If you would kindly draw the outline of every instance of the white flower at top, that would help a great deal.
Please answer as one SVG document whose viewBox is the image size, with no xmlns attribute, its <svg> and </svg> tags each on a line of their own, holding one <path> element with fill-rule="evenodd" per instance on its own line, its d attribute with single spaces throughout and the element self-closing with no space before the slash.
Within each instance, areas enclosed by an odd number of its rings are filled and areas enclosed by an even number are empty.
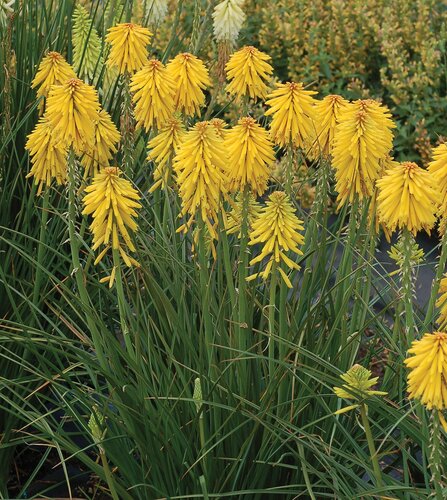
<svg viewBox="0 0 447 500">
<path fill-rule="evenodd" d="M 228 41 L 232 44 L 237 40 L 239 33 L 245 19 L 245 15 L 242 9 L 243 0 L 224 0 L 216 5 L 213 13 L 214 27 L 214 33 L 215 37 L 218 42 Z"/>
</svg>

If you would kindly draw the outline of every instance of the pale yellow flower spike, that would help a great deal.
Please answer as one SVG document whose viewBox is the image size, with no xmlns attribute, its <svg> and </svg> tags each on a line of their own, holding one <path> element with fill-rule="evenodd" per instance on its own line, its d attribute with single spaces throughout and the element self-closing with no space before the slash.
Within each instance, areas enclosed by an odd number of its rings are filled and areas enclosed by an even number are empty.
<svg viewBox="0 0 447 500">
<path fill-rule="evenodd" d="M 261 253 L 250 261 L 250 266 L 268 259 L 263 271 L 252 275 L 247 278 L 248 281 L 252 280 L 259 276 L 266 280 L 271 272 L 274 262 L 284 281 L 289 288 L 292 288 L 292 284 L 289 278 L 280 265 L 282 261 L 289 269 L 299 269 L 299 265 L 287 256 L 286 252 L 292 252 L 299 256 L 303 254 L 299 247 L 304 243 L 304 238 L 300 231 L 304 230 L 303 223 L 295 214 L 295 211 L 287 195 L 283 192 L 276 191 L 269 196 L 265 206 L 260 214 L 253 223 L 252 228 L 249 234 L 250 238 L 249 245 L 261 244 L 262 248 Z"/>
<path fill-rule="evenodd" d="M 278 83 L 276 89 L 268 95 L 265 104 L 271 108 L 265 112 L 265 115 L 273 117 L 270 128 L 272 137 L 275 143 L 283 147 L 291 145 L 305 149 L 306 145 L 310 142 L 312 137 L 315 137 L 315 100 L 311 97 L 318 92 L 305 90 L 302 83 L 288 82 L 284 84 Z"/>
<path fill-rule="evenodd" d="M 32 167 L 26 178 L 34 176 L 35 183 L 38 187 L 37 195 L 40 195 L 44 184 L 49 186 L 54 178 L 59 185 L 65 182 L 67 174 L 67 149 L 54 140 L 53 128 L 46 118 L 42 118 L 32 133 L 28 136 L 28 140 L 25 147 L 30 153 Z"/>
<path fill-rule="evenodd" d="M 117 146 L 121 138 L 120 134 L 110 116 L 105 110 L 101 110 L 95 122 L 95 131 L 93 147 L 82 156 L 81 163 L 85 170 L 85 177 L 94 175 L 100 170 L 108 166 L 113 156 L 117 151 Z"/>
<path fill-rule="evenodd" d="M 176 85 L 171 75 L 162 63 L 156 59 L 150 59 L 145 66 L 132 77 L 130 89 L 133 93 L 132 99 L 135 105 L 134 111 L 136 120 L 138 124 L 148 131 L 153 127 L 159 129 L 171 118 L 175 108 Z"/>
<path fill-rule="evenodd" d="M 447 144 L 441 144 L 433 149 L 433 161 L 429 163 L 428 168 L 429 171 L 432 175 L 439 190 L 441 195 L 440 200 L 438 214 L 440 218 L 440 223 L 439 230 L 442 235 L 445 231 L 447 223 Z"/>
<path fill-rule="evenodd" d="M 224 147 L 228 151 L 229 159 L 228 175 L 229 177 L 229 190 L 233 192 L 243 191 L 247 184 L 255 194 L 262 195 L 266 189 L 272 166 L 275 160 L 273 145 L 269 139 L 267 131 L 262 127 L 251 117 L 247 117 L 239 120 L 238 124 L 227 132 L 224 143 Z"/>
<path fill-rule="evenodd" d="M 252 46 L 247 46 L 232 54 L 225 68 L 229 82 L 226 88 L 227 92 L 238 97 L 248 96 L 253 99 L 259 98 L 264 99 L 268 91 L 268 87 L 265 82 L 273 73 L 273 69 L 269 62 L 271 57 Z"/>
<path fill-rule="evenodd" d="M 414 163 L 410 162 L 398 163 L 388 170 L 382 178 L 377 181 L 379 192 L 377 200 L 377 208 L 380 220 L 391 231 L 406 228 L 414 234 L 423 229 L 429 234 L 436 221 L 436 212 L 439 195 L 435 182 L 431 174 Z"/>
<path fill-rule="evenodd" d="M 110 43 L 111 47 L 107 62 L 108 66 L 116 66 L 121 74 L 128 73 L 132 73 L 141 69 L 147 61 L 148 57 L 147 47 L 150 42 L 152 34 L 149 29 L 143 27 L 132 23 L 123 23 L 109 29 L 105 40 Z"/>
<path fill-rule="evenodd" d="M 38 87 L 37 93 L 37 97 L 47 97 L 52 86 L 55 85 L 60 85 L 73 78 L 77 78 L 75 72 L 71 65 L 67 63 L 63 56 L 57 52 L 52 51 L 47 53 L 47 55 L 42 59 L 35 77 L 32 82 L 31 87 L 34 88 Z"/>
<path fill-rule="evenodd" d="M 152 192 L 160 187 L 164 189 L 168 186 L 169 178 L 171 174 L 171 162 L 180 145 L 185 138 L 186 132 L 182 121 L 178 118 L 172 117 L 166 124 L 159 134 L 152 138 L 148 143 L 148 154 L 147 161 L 155 161 L 156 167 L 153 174 L 154 178 L 154 183 L 148 192 Z"/>
<path fill-rule="evenodd" d="M 186 231 L 191 225 L 199 212 L 203 221 L 207 225 L 211 238 L 218 239 L 216 227 L 222 194 L 226 194 L 227 174 L 226 170 L 227 161 L 223 141 L 219 136 L 214 126 L 209 121 L 197 123 L 187 134 L 180 146 L 174 160 L 174 168 L 177 178 L 182 207 L 181 216 L 191 215 L 189 220 L 177 230 Z"/>
<path fill-rule="evenodd" d="M 183 113 L 187 116 L 200 115 L 200 107 L 204 105 L 205 101 L 205 95 L 203 91 L 212 85 L 207 68 L 201 60 L 195 56 L 189 53 L 181 53 L 169 62 L 166 69 L 168 73 L 175 83 L 176 87 L 175 105 L 178 111 Z"/>
<path fill-rule="evenodd" d="M 84 209 L 82 215 L 92 215 L 93 221 L 90 226 L 93 237 L 93 243 L 92 250 L 94 251 L 101 246 L 105 247 L 97 257 L 94 264 L 99 263 L 110 248 L 118 250 L 127 267 L 132 265 L 139 266 L 138 262 L 127 254 L 126 250 L 135 251 L 135 247 L 131 239 L 131 232 L 135 232 L 138 228 L 134 218 L 138 217 L 136 209 L 141 208 L 139 201 L 140 195 L 128 180 L 120 177 L 121 171 L 116 167 L 106 167 L 93 177 L 92 184 L 85 188 L 86 194 L 83 199 Z"/>
<path fill-rule="evenodd" d="M 396 127 L 387 108 L 372 100 L 360 100 L 346 106 L 339 118 L 339 123 L 336 127 L 332 153 L 335 172 L 339 208 L 347 202 L 352 203 L 357 196 L 360 200 L 373 194 L 374 184 L 381 172 L 380 161 L 385 159 L 392 147 L 393 134 L 391 130 Z"/>
<path fill-rule="evenodd" d="M 419 340 L 413 341 L 411 347 L 408 351 L 409 356 L 405 361 L 406 366 L 410 369 L 408 376 L 408 397 L 411 399 L 418 399 L 429 410 L 433 409 L 442 410 L 447 409 L 447 333 L 441 332 L 436 332 L 431 334 L 427 333 Z"/>
<path fill-rule="evenodd" d="M 61 85 L 57 85 L 53 86 L 48 97 L 46 114 L 49 122 L 52 126 L 54 130 L 55 138 L 59 140 L 67 147 L 73 145 L 75 151 L 79 154 L 90 150 L 94 146 L 95 130 L 95 123 L 98 119 L 98 112 L 100 107 L 96 90 L 78 79 L 74 78 Z"/>
</svg>

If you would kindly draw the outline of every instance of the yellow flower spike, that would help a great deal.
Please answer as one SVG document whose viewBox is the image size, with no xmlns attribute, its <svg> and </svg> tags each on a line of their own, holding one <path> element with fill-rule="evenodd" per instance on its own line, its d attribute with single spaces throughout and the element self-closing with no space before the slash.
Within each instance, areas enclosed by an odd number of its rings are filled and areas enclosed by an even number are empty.
<svg viewBox="0 0 447 500">
<path fill-rule="evenodd" d="M 253 99 L 259 98 L 264 99 L 268 91 L 268 87 L 265 82 L 273 73 L 273 69 L 269 62 L 271 57 L 252 46 L 246 46 L 231 55 L 229 60 L 225 67 L 229 82 L 226 88 L 227 92 L 238 97 L 248 96 Z"/>
<path fill-rule="evenodd" d="M 311 138 L 315 136 L 315 100 L 311 97 L 318 92 L 306 90 L 302 83 L 288 82 L 284 84 L 278 83 L 277 88 L 268 95 L 265 104 L 271 107 L 265 113 L 266 117 L 272 115 L 271 130 L 271 134 L 275 143 L 283 147 L 290 145 L 303 148 L 309 143 Z"/>
<path fill-rule="evenodd" d="M 29 136 L 25 147 L 30 153 L 32 167 L 26 178 L 34 176 L 35 183 L 38 187 L 37 195 L 40 195 L 44 185 L 50 185 L 54 178 L 59 185 L 65 182 L 67 174 L 67 149 L 63 147 L 60 143 L 54 140 L 53 128 L 46 118 L 42 118 Z"/>
<path fill-rule="evenodd" d="M 154 127 L 159 129 L 171 118 L 175 108 L 176 85 L 171 75 L 160 61 L 156 59 L 150 59 L 141 70 L 134 74 L 130 85 L 130 89 L 133 93 L 132 99 L 135 105 L 134 112 L 137 123 L 147 131 Z"/>
<path fill-rule="evenodd" d="M 243 198 L 239 193 L 235 201 L 231 203 L 232 207 L 231 211 L 227 215 L 225 219 L 225 227 L 227 234 L 233 234 L 238 233 L 238 238 L 241 237 L 240 231 L 242 226 Z M 262 208 L 260 203 L 256 201 L 256 199 L 254 195 L 250 193 L 248 201 L 247 224 L 250 231 L 254 221 L 258 218 L 261 213 Z"/>
<path fill-rule="evenodd" d="M 148 192 L 153 192 L 160 187 L 164 190 L 168 185 L 171 172 L 171 163 L 175 154 L 186 135 L 185 127 L 179 118 L 173 117 L 166 124 L 160 132 L 148 142 L 148 148 L 149 152 L 147 158 L 148 161 L 154 161 L 156 165 L 154 172 L 154 183 Z"/>
<path fill-rule="evenodd" d="M 218 118 L 214 118 L 210 120 L 210 122 L 215 128 L 220 138 L 224 139 L 228 133 L 227 124 L 224 120 Z"/>
<path fill-rule="evenodd" d="M 380 396 L 387 395 L 387 392 L 370 389 L 378 382 L 378 377 L 371 377 L 371 371 L 358 364 L 355 364 L 345 373 L 339 376 L 345 383 L 340 387 L 334 387 L 333 389 L 335 394 L 340 398 L 352 400 L 356 403 L 354 404 L 336 411 L 335 414 L 341 414 L 356 408 L 360 405 L 357 403 L 362 403 L 369 398 L 375 395 Z"/>
<path fill-rule="evenodd" d="M 433 178 L 431 174 L 414 163 L 410 162 L 399 163 L 387 170 L 384 176 L 377 181 L 379 192 L 377 200 L 377 207 L 380 221 L 386 225 L 390 231 L 406 228 L 415 235 L 419 231 L 423 229 L 429 234 L 436 221 L 436 212 L 439 195 Z"/>
<path fill-rule="evenodd" d="M 387 108 L 372 100 L 359 100 L 347 105 L 339 117 L 339 123 L 336 127 L 332 153 L 335 174 L 339 208 L 347 202 L 352 203 L 357 195 L 360 200 L 373 194 L 374 184 L 381 172 L 380 161 L 385 159 L 391 149 L 393 137 L 392 129 L 396 127 Z"/>
<path fill-rule="evenodd" d="M 288 287 L 292 289 L 292 285 L 287 275 L 280 266 L 282 261 L 289 269 L 299 269 L 299 265 L 287 256 L 287 251 L 299 255 L 303 254 L 299 247 L 304 243 L 304 238 L 300 231 L 304 230 L 303 223 L 295 214 L 295 211 L 288 197 L 284 192 L 276 191 L 269 196 L 265 206 L 259 215 L 252 224 L 252 228 L 249 234 L 250 239 L 249 245 L 261 244 L 262 248 L 261 253 L 250 261 L 250 266 L 268 259 L 263 272 L 256 273 L 248 277 L 247 281 L 253 280 L 260 275 L 267 280 L 275 261 L 278 270 Z"/>
<path fill-rule="evenodd" d="M 256 122 L 256 120 L 250 117 L 246 117 L 239 120 L 238 124 L 227 132 L 224 143 L 224 147 L 228 151 L 229 159 L 228 167 L 229 183 L 229 190 L 233 192 L 243 191 L 247 184 L 257 195 L 262 195 L 266 189 L 272 166 L 275 160 L 273 145 L 269 139 L 267 131 Z"/>
<path fill-rule="evenodd" d="M 441 144 L 433 149 L 432 156 L 433 154 L 433 161 L 429 163 L 428 170 L 432 175 L 439 190 L 441 195 L 440 200 L 438 214 L 440 218 L 440 223 L 439 230 L 442 235 L 444 233 L 447 225 L 447 144 Z"/>
<path fill-rule="evenodd" d="M 227 174 L 226 170 L 227 160 L 223 141 L 219 136 L 215 127 L 207 121 L 196 124 L 186 135 L 184 140 L 181 144 L 174 159 L 174 168 L 177 178 L 182 209 L 180 216 L 190 215 L 189 220 L 177 230 L 186 231 L 194 221 L 199 212 L 212 238 L 219 239 L 215 227 L 217 223 L 222 194 L 226 194 Z"/>
<path fill-rule="evenodd" d="M 94 124 L 95 128 L 94 140 L 92 148 L 83 155 L 81 162 L 85 170 L 85 177 L 94 175 L 100 170 L 108 166 L 110 161 L 117 152 L 117 146 L 121 138 L 120 134 L 108 113 L 104 110 L 100 110 Z"/>
<path fill-rule="evenodd" d="M 203 91 L 212 85 L 207 68 L 201 60 L 192 54 L 185 52 L 178 55 L 168 63 L 166 70 L 176 84 L 176 92 L 175 101 L 176 109 L 187 116 L 200 115 L 200 107 L 204 105 L 205 101 L 205 95 Z"/>
<path fill-rule="evenodd" d="M 111 47 L 107 62 L 108 66 L 116 66 L 121 74 L 132 73 L 141 69 L 147 61 L 148 57 L 147 47 L 150 42 L 152 34 L 149 29 L 143 27 L 132 23 L 123 23 L 108 29 L 108 33 L 105 40 L 110 43 Z"/>
<path fill-rule="evenodd" d="M 436 307 L 439 308 L 439 314 L 437 319 L 437 323 L 442 331 L 447 327 L 447 274 L 445 274 L 440 281 L 439 286 L 438 294 L 438 298 L 436 302 Z"/>
<path fill-rule="evenodd" d="M 95 262 L 96 265 L 103 258 L 110 247 L 118 251 L 128 267 L 139 264 L 127 254 L 126 250 L 133 252 L 135 247 L 131 239 L 131 233 L 137 231 L 138 226 L 135 220 L 138 215 L 136 209 L 141 208 L 139 201 L 140 195 L 128 180 L 120 177 L 121 171 L 116 167 L 106 167 L 93 177 L 92 184 L 85 188 L 86 194 L 83 199 L 84 208 L 82 215 L 92 215 L 93 219 L 90 228 L 93 235 L 93 244 L 92 248 L 95 252 L 101 245 L 106 247 L 99 255 Z"/>
<path fill-rule="evenodd" d="M 98 119 L 98 114 L 100 107 L 96 90 L 78 79 L 74 78 L 61 85 L 53 86 L 48 97 L 46 114 L 48 118 L 49 123 L 53 126 L 55 137 L 61 141 L 67 147 L 73 145 L 75 152 L 79 154 L 90 150 L 94 146 L 95 132 L 95 123 Z"/>
<path fill-rule="evenodd" d="M 316 102 L 314 111 L 315 119 L 316 134 L 311 143 L 311 155 L 314 160 L 320 156 L 329 157 L 332 153 L 336 126 L 339 124 L 342 112 L 346 110 L 349 102 L 339 95 L 328 95 L 321 100 Z"/>
<path fill-rule="evenodd" d="M 42 59 L 35 77 L 32 82 L 31 87 L 34 88 L 38 88 L 37 93 L 38 98 L 43 97 L 47 98 L 51 88 L 54 85 L 60 85 L 73 78 L 77 78 L 75 72 L 71 65 L 67 63 L 63 56 L 57 52 L 51 51 Z"/>
<path fill-rule="evenodd" d="M 429 410 L 433 409 L 442 410 L 447 409 L 447 333 L 441 332 L 435 332 L 433 333 L 427 333 L 419 340 L 413 341 L 411 347 L 408 352 L 409 357 L 404 361 L 407 367 L 410 371 L 407 378 L 408 386 L 408 395 L 409 399 L 417 399 Z"/>
</svg>

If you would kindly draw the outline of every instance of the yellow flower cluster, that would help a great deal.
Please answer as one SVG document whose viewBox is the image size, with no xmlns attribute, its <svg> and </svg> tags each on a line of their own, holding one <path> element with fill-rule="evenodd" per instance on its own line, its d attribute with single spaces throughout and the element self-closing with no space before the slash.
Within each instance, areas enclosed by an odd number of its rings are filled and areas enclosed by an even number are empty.
<svg viewBox="0 0 447 500">
<path fill-rule="evenodd" d="M 338 202 L 340 207 L 348 201 L 352 203 L 357 196 L 360 200 L 366 197 L 372 197 L 374 185 L 381 172 L 381 161 L 385 159 L 392 147 L 393 134 L 391 130 L 396 126 L 391 120 L 389 111 L 374 100 L 360 100 L 346 106 L 339 116 L 339 123 L 335 130 L 332 154 L 334 167 L 336 171 L 336 189 L 338 193 Z"/>
<path fill-rule="evenodd" d="M 139 194 L 128 180 L 121 177 L 121 171 L 116 167 L 106 167 L 96 174 L 91 184 L 85 188 L 86 194 L 83 199 L 84 209 L 82 215 L 92 215 L 93 221 L 90 226 L 93 237 L 93 251 L 101 246 L 105 247 L 95 260 L 95 264 L 99 263 L 110 248 L 118 250 L 125 263 L 129 266 L 138 264 L 133 258 L 127 255 L 126 250 L 135 251 L 135 247 L 132 241 L 129 231 L 136 231 L 138 227 L 134 219 L 138 215 L 135 209 L 141 208 Z"/>
<path fill-rule="evenodd" d="M 406 228 L 414 234 L 422 229 L 429 233 L 435 223 L 438 195 L 434 180 L 431 174 L 414 163 L 410 162 L 403 162 L 394 166 L 385 172 L 384 176 L 377 181 L 379 192 L 377 200 L 379 219 L 391 230 Z"/>
<path fill-rule="evenodd" d="M 182 206 L 181 216 L 190 215 L 188 221 L 177 230 L 179 231 L 186 230 L 193 224 L 197 211 L 203 222 L 207 227 L 212 238 L 217 239 L 216 228 L 222 193 L 226 192 L 227 170 L 227 162 L 222 145 L 223 139 L 219 136 L 215 127 L 208 120 L 196 124 L 186 135 L 174 159 L 174 170 L 176 174 Z"/>
<path fill-rule="evenodd" d="M 248 96 L 253 99 L 266 97 L 268 88 L 266 81 L 272 73 L 273 69 L 269 62 L 271 57 L 252 46 L 247 46 L 232 54 L 226 66 L 227 77 L 230 82 L 225 89 L 230 93 L 238 97 Z"/>
<path fill-rule="evenodd" d="M 314 108 L 315 102 L 312 96 L 318 92 L 305 90 L 302 83 L 287 82 L 286 84 L 277 84 L 277 89 L 270 93 L 267 97 L 265 104 L 271 107 L 265 113 L 266 117 L 272 115 L 271 132 L 274 142 L 280 146 L 292 146 L 305 148 L 307 141 L 309 137 L 315 136 Z"/>
<path fill-rule="evenodd" d="M 147 47 L 150 42 L 152 34 L 148 29 L 132 23 L 123 23 L 109 29 L 105 40 L 111 44 L 109 56 L 107 62 L 108 66 L 116 66 L 121 74 L 132 73 L 141 69 L 147 60 Z"/>
<path fill-rule="evenodd" d="M 51 185 L 52 178 L 56 179 L 57 184 L 61 184 L 65 181 L 67 174 L 67 166 L 66 162 L 67 152 L 67 148 L 61 145 L 54 137 L 53 127 L 46 118 L 42 118 L 34 130 L 28 137 L 26 148 L 30 153 L 32 166 L 30 171 L 27 176 L 28 178 L 34 176 L 35 183 L 38 187 L 37 195 L 40 195 L 44 184 Z"/>
<path fill-rule="evenodd" d="M 94 175 L 100 170 L 108 166 L 113 157 L 117 152 L 117 145 L 120 140 L 120 134 L 107 111 L 101 109 L 98 114 L 94 122 L 94 137 L 92 146 L 86 151 L 81 160 L 81 164 L 85 167 L 85 177 Z"/>
<path fill-rule="evenodd" d="M 50 124 L 53 128 L 55 136 L 67 147 L 73 146 L 74 150 L 79 154 L 86 150 L 91 150 L 94 144 L 95 132 L 95 121 L 97 120 L 100 107 L 96 90 L 75 77 L 62 84 L 52 86 L 48 98 L 46 115 Z"/>
<path fill-rule="evenodd" d="M 432 409 L 443 410 L 447 409 L 447 333 L 441 332 L 427 333 L 419 340 L 414 341 L 411 347 L 408 351 L 409 357 L 405 360 L 405 364 L 410 370 L 408 377 L 408 391 L 410 399 L 418 399 L 428 409 Z"/>
<path fill-rule="evenodd" d="M 212 85 L 207 69 L 202 61 L 195 56 L 189 53 L 183 53 L 178 55 L 167 64 L 167 72 L 171 77 L 175 83 L 176 87 L 175 102 L 176 109 L 189 117 L 195 114 L 200 115 L 200 107 L 204 105 L 205 97 L 204 90 Z"/>
<path fill-rule="evenodd" d="M 154 177 L 154 183 L 150 190 L 151 193 L 160 187 L 164 189 L 169 185 L 169 178 L 171 174 L 171 163 L 174 156 L 185 137 L 186 133 L 185 128 L 182 122 L 179 118 L 173 117 L 166 124 L 159 134 L 149 141 L 148 146 L 149 153 L 147 159 L 149 161 L 154 161 L 157 166 L 153 173 Z"/>
<path fill-rule="evenodd" d="M 288 197 L 284 192 L 276 191 L 269 196 L 265 206 L 259 216 L 254 220 L 250 234 L 250 238 L 249 245 L 262 244 L 262 249 L 259 255 L 250 261 L 250 266 L 260 262 L 265 267 L 263 271 L 252 275 L 246 279 L 250 281 L 260 275 L 263 279 L 267 279 L 271 272 L 274 264 L 288 287 L 292 289 L 292 284 L 286 273 L 281 266 L 281 261 L 290 269 L 299 269 L 299 265 L 288 256 L 287 251 L 299 255 L 303 255 L 299 247 L 305 242 L 301 232 L 304 228 L 303 223 L 296 215 L 293 207 Z"/>
<path fill-rule="evenodd" d="M 142 69 L 133 75 L 130 89 L 133 93 L 133 101 L 135 105 L 134 111 L 137 122 L 140 125 L 147 131 L 154 127 L 159 129 L 171 118 L 175 108 L 174 100 L 176 93 L 176 87 L 175 82 L 172 76 L 161 62 L 156 59 L 150 59 Z"/>
<path fill-rule="evenodd" d="M 228 131 L 225 138 L 224 147 L 228 151 L 229 161 L 228 166 L 229 190 L 233 192 L 243 191 L 245 186 L 249 186 L 251 190 L 261 196 L 266 189 L 268 180 L 270 176 L 271 167 L 274 162 L 274 152 L 272 144 L 268 137 L 268 133 L 251 117 L 247 117 L 239 120 L 238 125 Z"/>
<path fill-rule="evenodd" d="M 77 77 L 73 69 L 66 61 L 62 55 L 54 51 L 48 53 L 42 60 L 38 68 L 36 75 L 31 84 L 32 88 L 38 88 L 37 95 L 39 97 L 47 97 L 53 85 L 61 85 L 70 79 Z"/>
</svg>

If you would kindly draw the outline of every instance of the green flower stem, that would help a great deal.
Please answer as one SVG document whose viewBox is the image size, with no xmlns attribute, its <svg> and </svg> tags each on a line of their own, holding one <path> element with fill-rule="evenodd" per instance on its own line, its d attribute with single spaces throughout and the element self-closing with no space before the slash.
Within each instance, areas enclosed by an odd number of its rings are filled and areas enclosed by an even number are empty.
<svg viewBox="0 0 447 500">
<path fill-rule="evenodd" d="M 447 229 L 443 235 L 441 240 L 440 247 L 441 250 L 438 264 L 436 270 L 436 275 L 433 281 L 431 293 L 427 309 L 425 320 L 424 331 L 431 331 L 430 325 L 434 311 L 436 301 L 439 288 L 440 281 L 445 271 L 447 260 Z"/>
<path fill-rule="evenodd" d="M 404 348 L 407 349 L 415 337 L 415 322 L 413 306 L 414 285 L 413 266 L 411 258 L 414 241 L 413 236 L 407 228 L 404 228 L 400 236 L 402 242 L 404 257 L 402 265 L 401 274 L 402 298 L 405 315 L 404 325 L 405 324 Z"/>
<path fill-rule="evenodd" d="M 443 486 L 445 483 L 443 471 L 443 465 L 445 462 L 442 449 L 442 431 L 438 411 L 433 410 L 431 416 L 431 422 L 430 445 L 429 447 L 430 451 L 429 461 L 432 474 L 432 480 L 435 490 L 435 498 L 438 500 L 442 500 L 446 498 L 443 492 Z"/>
<path fill-rule="evenodd" d="M 47 185 L 44 192 L 42 207 L 42 214 L 40 232 L 38 248 L 37 255 L 36 272 L 33 291 L 33 304 L 37 306 L 38 304 L 41 287 L 42 275 L 42 264 L 45 251 L 45 247 L 47 231 L 47 226 L 49 207 L 49 199 L 50 189 Z"/>
<path fill-rule="evenodd" d="M 360 412 L 362 423 L 365 433 L 367 441 L 374 473 L 376 486 L 381 488 L 383 485 L 382 475 L 373 438 L 367 414 L 367 406 L 363 402 L 360 406 Z"/>
<path fill-rule="evenodd" d="M 199 434 L 201 450 L 203 457 L 202 461 L 203 473 L 206 478 L 207 475 L 207 469 L 208 469 L 207 465 L 206 444 L 205 433 L 204 418 L 203 409 L 202 407 L 201 413 L 199 417 Z"/>
<path fill-rule="evenodd" d="M 102 463 L 106 481 L 108 486 L 113 500 L 120 500 L 120 497 L 116 491 L 115 482 L 114 478 L 109 466 L 105 451 L 102 446 L 99 446 L 100 458 Z M 126 496 L 126 498 L 131 498 L 130 496 Z"/>
<path fill-rule="evenodd" d="M 201 303 L 202 317 L 204 332 L 204 336 L 206 345 L 205 348 L 207 356 L 208 367 L 207 370 L 212 376 L 214 372 L 214 343 L 212 319 L 210 313 L 210 294 L 208 264 L 205 235 L 205 223 L 199 213 L 198 220 L 198 249 L 199 271 L 199 276 L 201 296 Z"/>
<path fill-rule="evenodd" d="M 72 274 L 75 278 L 78 291 L 81 303 L 86 310 L 92 310 L 94 309 L 90 301 L 84 280 L 84 274 L 82 265 L 79 257 L 80 243 L 76 231 L 76 215 L 77 211 L 76 202 L 76 160 L 72 148 L 70 148 L 68 159 L 68 181 L 69 203 L 69 234 L 72 264 L 73 269 Z M 95 323 L 90 315 L 86 312 L 85 314 L 88 327 L 92 335 L 93 344 L 100 364 L 103 369 L 107 370 L 107 361 L 102 348 L 102 341 L 100 333 Z"/>
<path fill-rule="evenodd" d="M 115 270 L 115 279 L 119 313 L 121 329 L 127 351 L 135 360 L 136 358 L 136 354 L 132 342 L 127 321 L 127 304 L 123 285 L 121 260 L 118 249 L 112 249 L 113 263 Z"/>
<path fill-rule="evenodd" d="M 249 201 L 250 193 L 248 187 L 246 186 L 243 193 L 242 202 L 241 224 L 240 247 L 240 252 L 238 266 L 238 314 L 236 332 L 237 343 L 241 356 L 247 349 L 247 337 L 249 330 L 249 324 L 247 310 L 247 286 L 248 254 L 248 219 Z M 248 380 L 247 365 L 245 361 L 239 361 L 239 367 L 240 381 L 248 388 L 250 381 Z"/>
<path fill-rule="evenodd" d="M 275 375 L 275 343 L 274 339 L 275 331 L 276 302 L 277 277 L 277 273 L 276 262 L 274 262 L 272 268 L 271 272 L 270 291 L 269 295 L 268 326 L 269 339 L 268 340 L 268 354 L 269 372 L 270 380 L 273 380 Z"/>
<path fill-rule="evenodd" d="M 122 77 L 123 98 L 121 122 L 122 144 L 122 164 L 124 172 L 128 177 L 131 177 L 133 172 L 133 166 L 134 158 L 133 158 L 135 143 L 135 133 L 134 135 L 135 121 L 133 111 L 132 99 L 130 89 L 131 75 L 127 71 Z"/>
</svg>

